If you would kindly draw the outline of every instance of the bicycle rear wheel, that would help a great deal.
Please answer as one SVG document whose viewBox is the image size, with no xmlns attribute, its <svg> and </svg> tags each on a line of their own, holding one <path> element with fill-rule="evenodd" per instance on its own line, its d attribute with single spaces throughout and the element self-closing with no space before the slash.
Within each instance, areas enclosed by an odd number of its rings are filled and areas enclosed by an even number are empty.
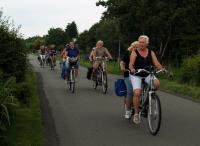
<svg viewBox="0 0 200 146">
<path fill-rule="evenodd" d="M 161 105 L 160 100 L 158 96 L 159 95 L 154 94 L 150 95 L 152 96 L 151 99 L 151 108 L 149 103 L 148 114 L 148 122 L 149 130 L 152 135 L 156 135 L 158 132 L 160 128 L 161 122 Z M 151 114 L 150 111 L 150 107 L 151 109 Z"/>
<path fill-rule="evenodd" d="M 104 94 L 106 94 L 107 90 L 107 76 L 106 72 L 102 72 L 102 77 L 101 75 L 102 79 L 102 89 Z"/>
</svg>

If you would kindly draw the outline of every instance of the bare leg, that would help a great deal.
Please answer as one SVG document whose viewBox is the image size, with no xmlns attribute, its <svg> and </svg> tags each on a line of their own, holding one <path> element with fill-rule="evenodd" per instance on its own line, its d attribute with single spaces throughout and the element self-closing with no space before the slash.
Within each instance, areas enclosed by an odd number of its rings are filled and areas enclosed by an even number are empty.
<svg viewBox="0 0 200 146">
<path fill-rule="evenodd" d="M 138 114 L 139 112 L 139 108 L 138 110 L 139 106 L 139 100 L 141 93 L 141 89 L 137 89 L 135 90 L 134 91 L 134 97 L 133 101 L 135 113 Z"/>
</svg>

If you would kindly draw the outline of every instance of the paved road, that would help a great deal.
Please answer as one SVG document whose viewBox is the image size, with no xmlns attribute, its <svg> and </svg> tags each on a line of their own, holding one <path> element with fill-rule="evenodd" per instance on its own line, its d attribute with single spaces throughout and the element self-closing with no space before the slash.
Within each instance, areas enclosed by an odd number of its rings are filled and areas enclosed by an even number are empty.
<svg viewBox="0 0 200 146">
<path fill-rule="evenodd" d="M 146 118 L 140 125 L 134 125 L 123 118 L 123 100 L 115 96 L 113 89 L 114 80 L 120 76 L 109 75 L 108 79 L 109 85 L 108 94 L 103 95 L 100 88 L 95 91 L 92 87 L 92 83 L 86 79 L 86 69 L 80 67 L 80 72 L 75 94 L 70 93 L 63 80 L 60 79 L 60 68 L 57 66 L 56 70 L 52 71 L 48 68 L 40 68 L 36 59 L 32 56 L 30 60 L 34 67 L 35 71 L 40 73 L 43 84 L 43 89 L 49 104 L 49 106 L 52 112 L 52 116 L 54 120 L 55 127 L 60 146 L 134 146 L 191 146 L 200 146 L 200 104 L 169 94 L 162 92 L 158 93 L 161 99 L 163 116 L 161 128 L 159 134 L 156 136 L 149 135 Z"/>
</svg>

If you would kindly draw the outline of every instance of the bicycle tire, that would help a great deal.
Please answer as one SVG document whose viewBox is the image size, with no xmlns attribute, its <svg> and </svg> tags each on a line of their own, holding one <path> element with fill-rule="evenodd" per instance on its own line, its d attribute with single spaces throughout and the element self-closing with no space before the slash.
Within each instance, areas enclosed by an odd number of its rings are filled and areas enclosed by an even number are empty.
<svg viewBox="0 0 200 146">
<path fill-rule="evenodd" d="M 102 89 L 104 94 L 108 93 L 107 92 L 107 76 L 106 72 L 103 72 L 102 70 L 102 77 L 101 75 L 102 79 Z"/>
<path fill-rule="evenodd" d="M 156 116 L 156 117 L 154 115 L 150 115 L 150 106 L 148 109 L 148 116 L 147 114 L 148 120 L 148 124 L 149 130 L 152 135 L 157 135 L 158 132 L 160 128 L 161 124 L 162 114 L 161 109 L 161 105 L 160 100 L 157 94 L 155 94 L 155 93 L 151 95 L 152 101 L 154 100 L 155 102 L 156 107 L 157 105 L 156 110 L 157 113 L 154 113 Z M 158 118 L 156 119 L 158 120 L 156 125 L 154 128 L 153 125 L 152 121 L 153 119 L 152 118 Z M 153 113 L 153 111 L 151 112 Z"/>
<path fill-rule="evenodd" d="M 71 70 L 70 75 L 71 76 L 70 79 L 70 88 L 72 93 L 75 93 L 75 70 Z"/>
<path fill-rule="evenodd" d="M 76 92 L 75 91 L 75 70 L 73 70 L 73 82 L 72 93 Z"/>
</svg>

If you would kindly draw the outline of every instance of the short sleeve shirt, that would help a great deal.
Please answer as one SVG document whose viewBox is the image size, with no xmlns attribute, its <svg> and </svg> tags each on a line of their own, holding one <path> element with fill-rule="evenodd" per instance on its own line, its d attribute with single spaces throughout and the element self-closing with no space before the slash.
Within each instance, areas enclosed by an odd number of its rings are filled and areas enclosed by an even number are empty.
<svg viewBox="0 0 200 146">
<path fill-rule="evenodd" d="M 73 48 L 72 50 L 72 48 L 68 48 L 67 51 L 68 52 L 67 55 L 69 57 L 77 57 L 79 54 L 79 52 L 77 48 Z"/>
</svg>

